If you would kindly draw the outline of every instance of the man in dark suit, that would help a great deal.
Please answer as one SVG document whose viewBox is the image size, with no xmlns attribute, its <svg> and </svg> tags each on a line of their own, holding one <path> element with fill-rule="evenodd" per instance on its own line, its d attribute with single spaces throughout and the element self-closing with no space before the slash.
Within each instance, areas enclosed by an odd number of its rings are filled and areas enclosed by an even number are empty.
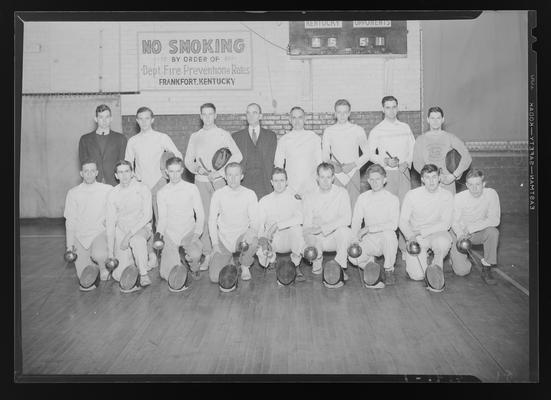
<svg viewBox="0 0 551 400">
<path fill-rule="evenodd" d="M 118 184 L 114 174 L 114 167 L 117 162 L 124 159 L 127 142 L 127 138 L 122 134 L 111 130 L 110 126 L 112 119 L 111 109 L 107 105 L 103 104 L 96 107 L 96 115 L 94 119 L 97 124 L 97 129 L 90 133 L 81 136 L 79 143 L 79 158 L 81 163 L 85 160 L 96 160 L 98 171 L 97 181 L 115 186 Z"/>
<path fill-rule="evenodd" d="M 259 200 L 264 196 L 272 192 L 271 179 L 271 175 L 274 165 L 274 160 L 277 143 L 277 138 L 275 132 L 260 127 L 260 121 L 262 117 L 262 113 L 260 105 L 252 103 L 247 106 L 246 113 L 248 128 L 239 131 L 232 134 L 233 138 L 240 150 L 243 156 L 242 162 L 244 177 L 241 185 L 248 188 L 255 192 Z"/>
</svg>

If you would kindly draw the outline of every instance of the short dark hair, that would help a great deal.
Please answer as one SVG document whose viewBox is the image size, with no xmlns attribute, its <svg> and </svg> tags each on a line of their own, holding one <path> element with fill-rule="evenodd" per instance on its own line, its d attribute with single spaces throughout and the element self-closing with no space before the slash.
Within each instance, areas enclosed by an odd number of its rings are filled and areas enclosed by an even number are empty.
<svg viewBox="0 0 551 400">
<path fill-rule="evenodd" d="M 429 108 L 427 113 L 427 117 L 429 117 L 432 112 L 439 112 L 443 118 L 444 114 L 442 108 L 441 108 L 438 106 L 434 106 Z"/>
<path fill-rule="evenodd" d="M 171 165 L 178 165 L 182 166 L 183 165 L 183 161 L 181 158 L 177 157 L 169 157 L 171 158 L 167 159 L 165 165 L 167 169 Z"/>
<path fill-rule="evenodd" d="M 467 180 L 474 177 L 480 177 L 484 182 L 485 176 L 482 170 L 474 168 L 468 171 L 466 175 L 465 180 Z"/>
<path fill-rule="evenodd" d="M 378 173 L 385 177 L 387 176 L 386 170 L 379 164 L 372 164 L 366 171 L 366 175 L 369 179 L 369 175 L 372 173 Z"/>
<path fill-rule="evenodd" d="M 89 164 L 95 164 L 97 169 L 98 167 L 98 162 L 94 159 L 90 158 L 86 158 L 80 163 L 80 167 L 82 171 L 83 166 Z"/>
<path fill-rule="evenodd" d="M 271 176 L 273 179 L 273 176 L 277 174 L 281 174 L 285 175 L 285 178 L 287 181 L 288 177 L 286 170 L 283 168 L 278 167 L 274 167 L 272 171 Z"/>
<path fill-rule="evenodd" d="M 335 169 L 333 165 L 333 164 L 326 162 L 321 162 L 317 167 L 316 172 L 319 177 L 320 170 L 324 169 L 325 170 L 330 170 L 334 176 L 335 172 Z"/>
<path fill-rule="evenodd" d="M 122 165 L 126 165 L 129 166 L 130 170 L 133 171 L 133 164 L 126 160 L 120 160 L 115 164 L 114 168 L 114 172 L 117 173 L 117 168 Z"/>
<path fill-rule="evenodd" d="M 289 115 L 290 113 L 291 115 L 294 110 L 301 110 L 304 115 L 306 114 L 303 108 L 299 106 L 296 106 L 292 107 L 289 113 Z"/>
<path fill-rule="evenodd" d="M 139 108 L 138 109 L 136 113 L 136 117 L 141 113 L 146 111 L 150 111 L 149 112 L 152 119 L 154 116 L 153 112 L 149 107 L 143 106 Z"/>
<path fill-rule="evenodd" d="M 261 106 L 257 103 L 253 103 L 255 102 L 249 104 L 248 103 L 247 108 L 254 105 L 255 106 L 258 108 L 260 115 L 262 112 Z"/>
<path fill-rule="evenodd" d="M 335 111 L 337 107 L 343 105 L 344 105 L 348 106 L 349 112 L 351 109 L 351 105 L 349 101 L 345 99 L 341 99 L 337 100 L 334 106 Z"/>
<path fill-rule="evenodd" d="M 432 164 L 428 164 L 424 165 L 420 172 L 420 176 L 422 177 L 426 174 L 434 172 L 437 172 L 439 176 L 440 174 L 440 170 L 436 165 Z"/>
<path fill-rule="evenodd" d="M 225 166 L 224 170 L 227 174 L 228 169 L 234 167 L 239 167 L 241 171 L 242 174 L 243 172 L 243 166 L 238 162 L 230 162 Z"/>
<path fill-rule="evenodd" d="M 393 101 L 397 103 L 395 104 L 398 105 L 398 101 L 395 97 L 390 95 L 391 96 L 385 96 L 383 97 L 381 102 L 383 107 L 384 107 L 385 102 L 389 101 Z"/>
<path fill-rule="evenodd" d="M 95 113 L 96 117 L 97 117 L 99 113 L 106 111 L 109 111 L 110 115 L 112 115 L 112 111 L 111 111 L 110 107 L 105 104 L 100 104 L 102 105 L 97 106 Z"/>
<path fill-rule="evenodd" d="M 201 114 L 204 108 L 209 108 L 213 109 L 216 114 L 216 108 L 214 104 L 212 103 L 205 103 L 200 106 L 200 112 Z"/>
</svg>

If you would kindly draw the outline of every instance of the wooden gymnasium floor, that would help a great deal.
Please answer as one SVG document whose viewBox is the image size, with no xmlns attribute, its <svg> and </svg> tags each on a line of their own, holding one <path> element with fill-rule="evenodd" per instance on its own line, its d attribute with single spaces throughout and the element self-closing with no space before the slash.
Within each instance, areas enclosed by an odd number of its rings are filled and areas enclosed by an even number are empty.
<svg viewBox="0 0 551 400">
<path fill-rule="evenodd" d="M 368 290 L 361 284 L 357 268 L 349 267 L 350 279 L 343 288 L 329 290 L 322 285 L 320 276 L 311 274 L 311 267 L 303 267 L 307 281 L 287 287 L 277 287 L 273 270 L 265 271 L 256 265 L 251 268 L 253 279 L 240 285 L 236 292 L 222 294 L 205 274 L 184 293 L 171 293 L 159 277 L 158 268 L 151 271 L 152 285 L 138 292 L 122 295 L 112 279 L 91 293 L 78 291 L 75 272 L 61 261 L 64 248 L 64 220 L 44 221 L 29 220 L 21 223 L 20 255 L 22 344 L 22 374 L 371 374 L 450 374 L 473 375 L 485 382 L 529 381 L 529 296 L 503 276 L 496 273 L 498 284 L 494 287 L 487 287 L 480 278 L 480 270 L 476 268 L 466 277 L 456 277 L 445 264 L 446 290 L 439 294 L 428 292 L 422 283 L 408 280 L 402 261 L 397 269 L 397 285 L 380 290 Z M 500 270 L 528 289 L 528 218 L 504 215 L 501 221 Z"/>
</svg>

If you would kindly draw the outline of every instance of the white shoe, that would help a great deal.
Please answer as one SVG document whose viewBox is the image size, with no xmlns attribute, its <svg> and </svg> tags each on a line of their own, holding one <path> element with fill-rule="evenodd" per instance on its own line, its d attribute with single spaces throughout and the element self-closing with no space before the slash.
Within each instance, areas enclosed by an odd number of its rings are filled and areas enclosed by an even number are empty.
<svg viewBox="0 0 551 400">
<path fill-rule="evenodd" d="M 169 286 L 168 285 L 168 290 L 171 292 L 176 293 L 184 291 L 188 289 L 190 287 L 188 286 L 184 286 L 180 289 L 173 289 Z"/>
<path fill-rule="evenodd" d="M 140 286 L 143 287 L 151 285 L 151 281 L 148 275 L 146 274 L 140 276 Z"/>
<path fill-rule="evenodd" d="M 96 289 L 96 285 L 93 285 L 87 288 L 83 288 L 85 287 L 79 285 L 79 290 L 84 292 L 91 291 L 95 289 Z"/>
<path fill-rule="evenodd" d="M 385 288 L 385 283 L 383 282 L 378 282 L 377 284 L 373 285 L 367 285 L 364 281 L 364 286 L 367 288 L 372 289 L 376 289 Z"/>
<path fill-rule="evenodd" d="M 330 285 L 324 281 L 323 280 L 323 285 L 328 288 L 339 288 L 343 286 L 344 284 L 344 282 L 343 281 L 339 281 L 336 285 Z"/>
<path fill-rule="evenodd" d="M 259 257 L 257 253 L 257 255 L 259 258 L 259 263 L 262 267 L 267 268 L 268 268 L 270 264 L 274 263 L 276 260 L 276 253 L 274 252 L 262 252 L 262 253 Z"/>
<path fill-rule="evenodd" d="M 264 268 L 267 268 L 268 264 L 269 266 L 268 260 L 268 256 L 265 254 L 260 254 L 260 256 L 257 252 L 258 262 L 259 260 L 259 265 Z"/>
<path fill-rule="evenodd" d="M 251 275 L 249 268 L 250 267 L 241 266 L 241 279 L 245 281 L 248 280 L 250 280 L 252 276 Z"/>
<path fill-rule="evenodd" d="M 127 290 L 125 290 L 121 288 L 120 289 L 121 292 L 126 294 L 127 293 L 131 293 L 135 291 L 139 291 L 141 288 L 141 287 L 136 285 L 131 288 Z"/>
<path fill-rule="evenodd" d="M 489 264 L 483 257 L 481 260 L 481 264 L 488 267 L 492 265 L 490 264 Z"/>
<path fill-rule="evenodd" d="M 108 270 L 106 269 L 104 269 L 100 271 L 100 280 L 102 281 L 106 281 L 110 278 L 110 274 Z"/>
<path fill-rule="evenodd" d="M 155 253 L 154 252 L 150 252 L 148 255 L 147 271 L 157 267 L 157 257 Z"/>
<path fill-rule="evenodd" d="M 200 271 L 205 271 L 209 269 L 209 264 L 211 259 L 211 255 L 206 255 L 203 261 L 200 265 Z"/>
<path fill-rule="evenodd" d="M 322 273 L 322 265 L 321 260 L 319 263 L 314 261 L 312 268 L 312 273 L 318 275 Z"/>
<path fill-rule="evenodd" d="M 443 291 L 444 289 L 445 288 L 440 289 L 436 289 L 431 287 L 432 286 L 427 285 L 426 288 L 428 290 L 432 292 L 439 293 Z"/>
</svg>

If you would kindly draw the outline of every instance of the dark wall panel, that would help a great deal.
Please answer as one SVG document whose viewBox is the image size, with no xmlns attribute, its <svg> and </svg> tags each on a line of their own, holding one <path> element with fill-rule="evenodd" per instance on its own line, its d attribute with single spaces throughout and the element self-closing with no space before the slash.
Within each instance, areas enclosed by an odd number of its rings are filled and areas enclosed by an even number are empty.
<svg viewBox="0 0 551 400">
<path fill-rule="evenodd" d="M 465 141 L 518 140 L 527 140 L 527 97 L 528 93 L 527 64 L 528 35 L 527 33 L 527 11 L 500 11 L 496 12 L 485 12 L 475 20 L 439 21 L 422 21 L 423 125 L 427 129 L 425 116 L 429 106 L 440 105 L 445 111 L 445 129 L 456 134 Z"/>
</svg>

